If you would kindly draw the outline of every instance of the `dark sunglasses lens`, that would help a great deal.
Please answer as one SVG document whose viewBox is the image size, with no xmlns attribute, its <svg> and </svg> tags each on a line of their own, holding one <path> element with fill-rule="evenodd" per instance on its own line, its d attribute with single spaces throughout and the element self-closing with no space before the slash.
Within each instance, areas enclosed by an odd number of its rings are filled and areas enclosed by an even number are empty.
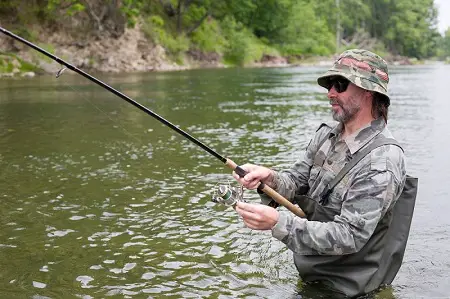
<svg viewBox="0 0 450 299">
<path fill-rule="evenodd" d="M 340 93 L 345 92 L 349 84 L 349 81 L 345 79 L 337 79 L 336 82 L 335 86 L 336 90 Z"/>
<path fill-rule="evenodd" d="M 337 92 L 340 93 L 345 92 L 349 84 L 349 81 L 345 79 L 341 78 L 337 78 L 330 80 L 330 82 L 328 90 L 330 90 L 333 86 Z"/>
</svg>

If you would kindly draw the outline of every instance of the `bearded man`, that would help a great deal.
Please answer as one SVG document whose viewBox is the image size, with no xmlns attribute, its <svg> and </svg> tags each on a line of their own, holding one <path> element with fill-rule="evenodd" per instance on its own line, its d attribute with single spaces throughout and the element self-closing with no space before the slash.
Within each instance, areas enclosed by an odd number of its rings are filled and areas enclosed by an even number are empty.
<svg viewBox="0 0 450 299">
<path fill-rule="evenodd" d="M 248 228 L 259 230 L 271 230 L 272 236 L 284 243 L 294 254 L 294 262 L 304 282 L 316 282 L 343 295 L 352 297 L 368 293 L 393 280 L 400 266 L 409 230 L 414 202 L 403 227 L 407 227 L 406 235 L 393 227 L 394 207 L 404 188 L 406 179 L 405 157 L 402 149 L 395 140 L 387 126 L 390 99 L 387 93 L 389 79 L 387 63 L 379 56 L 367 50 L 354 49 L 343 52 L 325 74 L 318 78 L 318 84 L 327 89 L 332 116 L 338 123 L 333 126 L 322 124 L 308 145 L 303 157 L 293 164 L 291 168 L 283 171 L 276 171 L 265 167 L 249 164 L 240 166 L 248 173 L 243 177 L 232 174 L 245 188 L 255 189 L 263 182 L 292 202 L 298 204 L 306 213 L 306 219 L 297 217 L 290 213 L 277 211 L 275 202 L 265 195 L 261 194 L 264 205 L 238 202 L 235 208 Z"/>
</svg>

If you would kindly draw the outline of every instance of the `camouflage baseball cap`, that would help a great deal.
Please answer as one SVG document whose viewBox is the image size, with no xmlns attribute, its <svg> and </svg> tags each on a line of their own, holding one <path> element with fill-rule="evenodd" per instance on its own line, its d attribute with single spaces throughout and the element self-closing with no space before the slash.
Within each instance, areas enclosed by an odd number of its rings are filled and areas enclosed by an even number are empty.
<svg viewBox="0 0 450 299">
<path fill-rule="evenodd" d="M 322 76 L 317 79 L 318 84 L 323 87 L 328 88 L 330 85 L 330 79 L 335 76 L 340 76 L 345 78 L 357 86 L 366 90 L 374 91 L 383 95 L 389 105 L 390 101 L 388 94 L 388 81 L 389 83 L 388 69 L 386 61 L 376 54 L 366 50 L 360 49 L 351 49 L 343 52 L 334 63 L 332 67 Z"/>
</svg>

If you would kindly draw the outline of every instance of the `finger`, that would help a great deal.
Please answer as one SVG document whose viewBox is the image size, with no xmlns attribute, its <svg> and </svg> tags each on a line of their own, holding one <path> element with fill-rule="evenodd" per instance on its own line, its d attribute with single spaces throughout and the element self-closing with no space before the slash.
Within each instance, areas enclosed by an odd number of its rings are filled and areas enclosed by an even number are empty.
<svg viewBox="0 0 450 299">
<path fill-rule="evenodd" d="M 250 182 L 256 179 L 257 181 L 258 173 L 257 171 L 253 171 L 255 172 L 250 172 L 248 173 L 243 177 L 245 180 Z"/>
<path fill-rule="evenodd" d="M 241 217 L 242 217 L 244 221 L 249 221 L 260 222 L 261 220 L 261 215 L 259 214 L 255 214 L 255 213 L 243 210 L 238 207 L 236 207 L 236 210 Z"/>
<path fill-rule="evenodd" d="M 267 205 L 257 204 L 250 204 L 243 202 L 237 202 L 236 207 L 240 209 L 240 211 L 248 213 L 244 215 L 246 215 L 248 219 L 250 219 L 258 221 L 264 221 L 264 220 L 267 216 L 268 215 L 272 215 L 274 211 L 277 211 L 271 207 L 265 206 Z"/>
<path fill-rule="evenodd" d="M 248 189 L 258 189 L 256 188 L 260 185 L 260 181 L 256 181 L 258 180 L 254 181 L 253 181 L 247 184 L 248 185 Z"/>
<path fill-rule="evenodd" d="M 246 211 L 240 208 L 236 205 L 235 208 L 236 212 L 244 219 L 247 219 L 251 217 L 251 215 L 250 217 L 251 212 Z"/>
<path fill-rule="evenodd" d="M 237 181 L 243 186 L 247 189 L 255 189 L 255 187 L 253 185 L 249 184 L 250 183 L 246 181 L 242 178 L 237 177 L 239 176 L 234 176 L 233 174 L 233 176 L 235 179 Z"/>
<path fill-rule="evenodd" d="M 259 230 L 260 229 L 259 227 L 259 223 L 257 222 L 247 221 L 245 220 L 243 221 L 245 225 L 246 226 L 251 229 Z"/>
<path fill-rule="evenodd" d="M 256 189 L 261 183 L 261 178 L 259 174 L 254 172 L 252 172 L 243 177 L 243 178 L 246 182 L 249 189 Z"/>
<path fill-rule="evenodd" d="M 254 185 L 258 184 L 261 178 L 261 175 L 256 171 L 254 172 L 250 172 L 243 177 L 245 181 L 246 181 Z"/>
<path fill-rule="evenodd" d="M 242 183 L 246 183 L 247 185 L 248 181 L 243 178 L 245 177 L 240 177 L 234 170 L 232 173 L 233 178 L 234 178 L 238 181 Z"/>
<path fill-rule="evenodd" d="M 245 211 L 253 213 L 257 211 L 258 209 L 258 205 L 254 204 L 246 203 L 247 202 L 238 201 L 237 203 L 237 207 L 242 210 Z"/>
<path fill-rule="evenodd" d="M 248 184 L 249 183 L 242 178 L 240 177 L 239 176 L 237 173 L 233 172 L 232 174 L 233 178 L 237 181 L 242 185 L 248 189 L 250 189 L 247 186 Z"/>
<path fill-rule="evenodd" d="M 235 173 L 242 178 L 243 177 L 250 172 L 251 172 L 251 168 L 252 169 L 250 164 L 246 164 L 242 165 L 236 167 L 238 168 L 234 170 Z M 240 175 L 238 174 L 239 172 L 240 174 Z M 240 171 L 237 171 L 238 170 Z"/>
<path fill-rule="evenodd" d="M 254 228 L 259 227 L 261 227 L 262 222 L 249 219 L 243 219 L 243 221 L 246 225 L 250 225 Z"/>
<path fill-rule="evenodd" d="M 251 172 L 250 171 L 254 166 L 254 165 L 247 163 L 239 166 L 241 167 L 241 168 L 247 172 Z"/>
</svg>

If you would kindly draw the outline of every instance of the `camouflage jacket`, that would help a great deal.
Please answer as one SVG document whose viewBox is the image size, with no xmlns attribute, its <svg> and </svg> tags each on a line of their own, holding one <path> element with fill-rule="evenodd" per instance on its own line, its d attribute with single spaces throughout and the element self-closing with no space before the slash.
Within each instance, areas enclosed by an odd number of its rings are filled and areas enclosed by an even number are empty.
<svg viewBox="0 0 450 299">
<path fill-rule="evenodd" d="M 406 175 L 404 154 L 400 148 L 394 145 L 383 145 L 370 153 L 348 172 L 346 176 L 338 183 L 329 196 L 327 207 L 340 210 L 340 214 L 334 216 L 334 220 L 330 222 L 309 221 L 295 216 L 291 213 L 281 212 L 277 223 L 272 230 L 272 235 L 284 243 L 295 253 L 305 255 L 315 254 L 340 255 L 358 252 L 366 243 L 373 233 L 379 221 L 398 198 L 404 186 Z M 369 144 L 379 134 L 383 134 L 387 138 L 394 138 L 380 117 L 351 135 L 342 140 L 341 135 L 343 125 L 339 124 L 333 128 L 326 125 L 319 128 L 307 148 L 303 158 L 297 161 L 290 169 L 276 173 L 274 181 L 274 189 L 289 200 L 293 199 L 295 194 L 303 187 L 309 187 L 307 195 L 317 202 L 325 186 L 333 179 L 356 152 Z"/>
</svg>

